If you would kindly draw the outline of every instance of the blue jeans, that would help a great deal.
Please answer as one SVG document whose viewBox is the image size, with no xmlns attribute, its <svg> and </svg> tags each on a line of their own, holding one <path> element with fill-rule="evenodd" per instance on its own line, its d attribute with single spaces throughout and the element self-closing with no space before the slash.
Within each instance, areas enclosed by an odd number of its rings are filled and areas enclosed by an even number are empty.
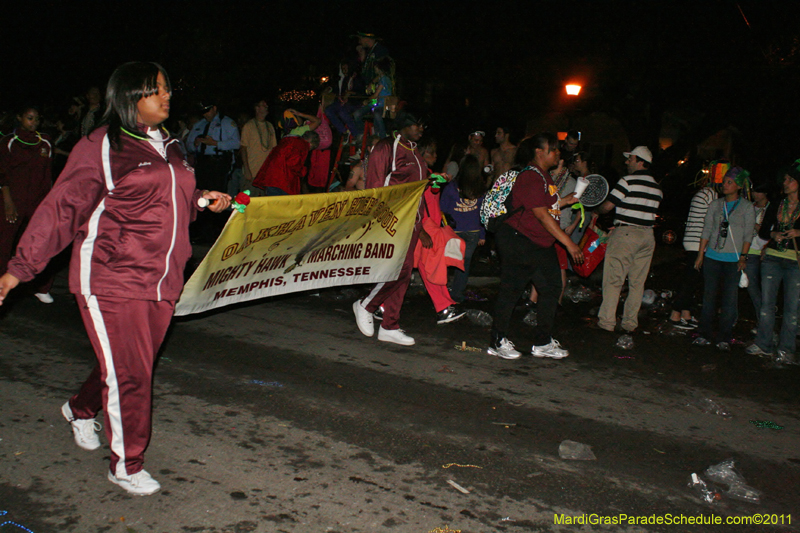
<svg viewBox="0 0 800 533">
<path fill-rule="evenodd" d="M 796 342 L 798 301 L 800 297 L 800 272 L 797 261 L 793 259 L 785 259 L 767 255 L 761 263 L 762 302 L 759 317 L 758 333 L 756 337 L 755 344 L 764 351 L 770 353 L 774 351 L 773 340 L 773 334 L 775 323 L 775 307 L 780 286 L 782 281 L 784 286 L 783 305 L 783 316 L 779 340 L 778 349 L 791 354 L 795 354 Z"/>
<path fill-rule="evenodd" d="M 354 121 L 353 112 L 358 109 L 358 106 L 348 101 L 343 104 L 337 99 L 325 109 L 325 113 L 328 117 L 333 125 L 340 133 L 344 134 L 349 130 L 353 136 L 358 135 L 360 132 L 358 127 Z"/>
<path fill-rule="evenodd" d="M 382 139 L 387 136 L 383 119 L 384 105 L 374 107 L 367 105 L 356 110 L 353 115 L 357 126 L 360 127 L 359 134 L 363 133 L 363 121 L 365 116 L 371 113 L 373 116 L 374 133 Z"/>
<path fill-rule="evenodd" d="M 460 303 L 464 301 L 466 288 L 470 269 L 471 260 L 480 239 L 480 232 L 476 231 L 466 232 L 457 232 L 455 233 L 465 241 L 464 270 L 455 269 L 455 274 L 452 280 L 450 289 L 451 297 L 455 302 Z"/>
<path fill-rule="evenodd" d="M 739 270 L 737 262 L 724 262 L 705 257 L 703 263 L 704 287 L 703 308 L 698 332 L 701 337 L 712 340 L 713 326 L 717 313 L 717 307 L 721 308 L 719 323 L 719 331 L 715 342 L 730 342 L 733 337 L 733 327 L 737 318 Z"/>
<path fill-rule="evenodd" d="M 748 253 L 745 271 L 748 277 L 749 282 L 747 290 L 754 307 L 757 320 L 761 309 L 762 298 L 761 277 L 761 260 L 759 255 L 749 254 Z"/>
</svg>

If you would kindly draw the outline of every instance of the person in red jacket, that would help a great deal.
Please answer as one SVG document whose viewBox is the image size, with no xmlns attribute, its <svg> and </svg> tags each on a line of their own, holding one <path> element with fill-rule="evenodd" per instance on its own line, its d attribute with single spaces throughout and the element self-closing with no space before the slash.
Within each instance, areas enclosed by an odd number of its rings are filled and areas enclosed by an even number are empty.
<svg viewBox="0 0 800 533">
<path fill-rule="evenodd" d="M 301 194 L 301 180 L 307 174 L 306 160 L 310 151 L 316 149 L 320 143 L 320 136 L 314 131 L 307 131 L 301 136 L 287 136 L 281 139 L 265 160 L 254 179 L 252 185 L 265 190 L 266 196 L 292 195 Z"/>
<path fill-rule="evenodd" d="M 62 406 L 62 414 L 70 422 L 77 445 L 90 451 L 100 447 L 95 417 L 102 407 L 111 452 L 108 479 L 133 494 L 150 495 L 161 487 L 142 466 L 151 431 L 152 377 L 155 356 L 162 343 L 183 285 L 183 269 L 192 252 L 187 227 L 200 208 L 198 202 L 201 197 L 213 202 L 209 208 L 217 213 L 230 206 L 230 196 L 216 191 L 198 191 L 193 173 L 177 143 L 160 124 L 169 117 L 171 92 L 166 72 L 156 63 L 132 62 L 118 67 L 109 80 L 106 96 L 107 105 L 101 126 L 79 141 L 73 150 L 59 180 L 35 212 L 0 283 L 0 303 L 19 282 L 32 279 L 52 257 L 74 242 L 69 279 L 70 291 L 76 294 L 82 319 L 99 362 L 77 394 Z"/>
<path fill-rule="evenodd" d="M 4 215 L 0 222 L 0 273 L 5 271 L 14 251 L 14 245 L 26 227 L 35 210 L 50 190 L 52 183 L 53 148 L 48 136 L 37 131 L 40 121 L 40 115 L 35 107 L 28 106 L 23 108 L 17 116 L 18 127 L 10 134 L 0 138 L 0 195 L 3 201 Z M 49 292 L 53 279 L 51 275 L 38 280 L 35 296 L 44 303 L 52 303 L 53 299 Z"/>
</svg>

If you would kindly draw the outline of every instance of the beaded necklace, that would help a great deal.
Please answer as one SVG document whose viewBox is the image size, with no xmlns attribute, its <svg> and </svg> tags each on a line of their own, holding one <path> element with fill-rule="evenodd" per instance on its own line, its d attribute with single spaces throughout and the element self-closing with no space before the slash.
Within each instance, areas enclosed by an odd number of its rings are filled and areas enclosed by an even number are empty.
<svg viewBox="0 0 800 533">
<path fill-rule="evenodd" d="M 554 182 L 560 194 L 563 192 L 563 188 L 566 184 L 569 177 L 569 172 L 565 167 L 560 174 L 558 174 L 554 180 Z"/>
<path fill-rule="evenodd" d="M 266 120 L 263 121 L 264 127 L 264 133 L 262 133 L 260 126 L 259 128 L 259 123 L 258 119 L 254 118 L 256 128 L 259 138 L 260 143 L 264 151 L 266 151 L 268 147 L 271 136 L 266 124 L 267 124 Z M 266 139 L 264 138 L 266 134 Z"/>
<path fill-rule="evenodd" d="M 789 206 L 788 197 L 782 200 L 779 206 L 778 227 L 778 232 L 783 233 L 793 228 L 794 225 L 800 215 L 800 200 L 795 206 L 794 210 L 789 214 Z M 788 240 L 781 240 L 776 243 L 778 250 L 782 252 L 786 250 L 788 246 Z"/>
</svg>

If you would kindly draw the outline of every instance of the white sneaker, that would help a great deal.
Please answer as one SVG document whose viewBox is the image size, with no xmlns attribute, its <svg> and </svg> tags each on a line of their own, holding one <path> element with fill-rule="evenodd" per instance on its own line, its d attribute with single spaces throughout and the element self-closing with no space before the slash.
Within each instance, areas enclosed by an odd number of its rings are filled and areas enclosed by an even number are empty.
<svg viewBox="0 0 800 533">
<path fill-rule="evenodd" d="M 771 356 L 772 354 L 763 350 L 757 345 L 753 343 L 745 349 L 745 353 L 749 355 L 764 356 Z"/>
<path fill-rule="evenodd" d="M 374 334 L 374 328 L 373 315 L 369 312 L 361 305 L 361 301 L 358 300 L 353 303 L 353 308 L 356 319 L 357 325 L 362 334 L 371 338 Z"/>
<path fill-rule="evenodd" d="M 563 349 L 558 341 L 552 338 L 550 344 L 539 346 L 533 346 L 531 352 L 534 357 L 545 358 L 545 357 L 550 358 L 559 359 L 567 357 L 570 353 L 565 349 Z"/>
<path fill-rule="evenodd" d="M 54 302 L 54 298 L 52 297 L 50 293 L 35 293 L 34 296 L 41 302 L 46 304 L 50 304 Z"/>
<path fill-rule="evenodd" d="M 487 351 L 491 355 L 505 359 L 513 360 L 521 357 L 521 353 L 515 349 L 514 344 L 506 338 L 504 336 L 496 346 L 490 346 Z"/>
<path fill-rule="evenodd" d="M 378 340 L 381 341 L 393 343 L 406 346 L 410 346 L 415 344 L 415 339 L 407 335 L 406 335 L 404 331 L 400 329 L 391 330 L 387 330 L 380 326 L 378 333 Z"/>
<path fill-rule="evenodd" d="M 146 470 L 142 470 L 129 476 L 116 476 L 109 471 L 108 476 L 109 481 L 118 485 L 131 494 L 142 496 L 152 495 L 160 490 L 161 486 Z"/>
<path fill-rule="evenodd" d="M 101 444 L 97 433 L 102 427 L 94 418 L 90 419 L 75 419 L 68 402 L 66 402 L 61 409 L 62 414 L 72 427 L 75 442 L 80 448 L 91 451 L 99 448 Z"/>
</svg>

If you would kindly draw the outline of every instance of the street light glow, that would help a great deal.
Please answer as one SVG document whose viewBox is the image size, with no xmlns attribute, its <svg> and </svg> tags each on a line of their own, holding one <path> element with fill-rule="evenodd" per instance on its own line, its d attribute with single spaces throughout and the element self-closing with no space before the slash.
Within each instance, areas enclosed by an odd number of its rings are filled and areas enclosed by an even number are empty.
<svg viewBox="0 0 800 533">
<path fill-rule="evenodd" d="M 577 84 L 567 84 L 565 87 L 567 95 L 574 96 L 578 96 L 582 88 L 582 86 Z"/>
</svg>

